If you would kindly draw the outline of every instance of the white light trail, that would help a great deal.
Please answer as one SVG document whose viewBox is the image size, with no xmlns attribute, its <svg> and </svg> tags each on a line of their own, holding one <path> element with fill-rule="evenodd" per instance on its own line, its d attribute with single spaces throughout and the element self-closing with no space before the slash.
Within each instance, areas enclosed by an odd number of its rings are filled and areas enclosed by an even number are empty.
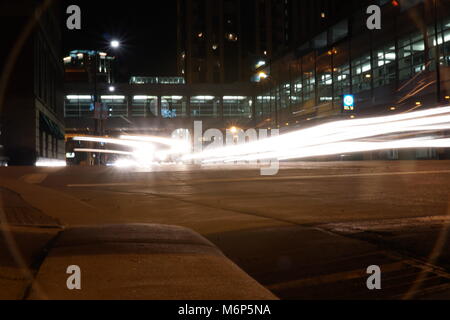
<svg viewBox="0 0 450 320">
<path fill-rule="evenodd" d="M 109 138 L 95 137 L 79 136 L 81 137 L 74 137 L 73 139 L 74 141 L 91 142 L 109 144 L 119 145 L 132 148 L 139 148 L 144 146 L 146 145 L 141 142 L 135 141 L 128 141 L 120 139 Z"/>
<path fill-rule="evenodd" d="M 430 136 L 431 133 L 450 129 L 450 107 L 444 107 L 405 114 L 370 118 L 366 119 L 349 120 L 333 122 L 267 139 L 228 147 L 223 147 L 185 156 L 183 160 L 198 160 L 204 163 L 210 163 L 265 160 L 270 159 L 287 160 L 339 154 L 392 149 L 446 147 L 450 147 L 450 140 Z M 418 134 L 425 132 L 429 135 L 425 138 L 405 139 L 401 140 L 395 139 L 395 135 L 406 134 Z M 376 139 L 381 141 L 367 141 Z"/>
<path fill-rule="evenodd" d="M 166 138 L 149 136 L 138 136 L 122 135 L 119 139 L 130 141 L 134 141 L 148 143 L 154 143 L 163 145 L 171 147 L 172 152 L 177 153 L 184 153 L 189 152 L 191 148 L 190 144 L 182 140 Z"/>
<path fill-rule="evenodd" d="M 94 153 L 113 154 L 123 155 L 127 155 L 129 156 L 134 154 L 131 152 L 120 151 L 116 150 L 98 149 L 81 148 L 77 148 L 73 150 L 75 151 L 73 152 L 88 153 Z"/>
<path fill-rule="evenodd" d="M 63 167 L 67 166 L 67 165 L 66 161 L 61 160 L 43 159 L 39 159 L 35 164 L 36 167 L 50 167 L 48 168 L 55 167 Z"/>
<path fill-rule="evenodd" d="M 73 151 L 78 152 L 107 153 L 129 156 L 132 156 L 136 161 L 127 160 L 125 161 L 126 165 L 121 162 L 117 165 L 120 167 L 128 167 L 132 166 L 141 167 L 148 167 L 154 164 L 154 160 L 165 161 L 169 160 L 172 155 L 183 155 L 191 152 L 191 146 L 188 141 L 179 139 L 148 136 L 138 136 L 123 135 L 119 139 L 115 138 L 94 137 L 84 136 L 78 136 L 73 138 L 74 141 L 89 142 L 116 145 L 132 149 L 129 151 L 123 151 L 88 148 L 79 148 Z M 158 145 L 162 149 L 157 149 Z"/>
</svg>

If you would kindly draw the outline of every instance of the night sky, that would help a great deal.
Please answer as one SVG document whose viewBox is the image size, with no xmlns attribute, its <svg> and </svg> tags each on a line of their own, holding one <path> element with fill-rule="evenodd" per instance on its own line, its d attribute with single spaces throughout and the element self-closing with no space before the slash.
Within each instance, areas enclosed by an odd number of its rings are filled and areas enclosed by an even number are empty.
<svg viewBox="0 0 450 320">
<path fill-rule="evenodd" d="M 82 30 L 69 31 L 64 27 L 63 40 L 63 51 L 65 56 L 70 51 L 76 49 L 95 49 L 108 51 L 109 41 L 114 38 L 121 41 L 122 46 L 116 55 L 119 59 L 120 71 L 120 81 L 127 81 L 131 75 L 162 76 L 176 76 L 176 0 L 166 0 L 162 1 L 144 0 L 111 1 L 101 0 L 64 0 L 63 10 L 65 14 L 67 6 L 74 4 L 79 5 L 82 11 Z M 63 22 L 64 26 L 68 15 L 64 14 Z"/>
</svg>

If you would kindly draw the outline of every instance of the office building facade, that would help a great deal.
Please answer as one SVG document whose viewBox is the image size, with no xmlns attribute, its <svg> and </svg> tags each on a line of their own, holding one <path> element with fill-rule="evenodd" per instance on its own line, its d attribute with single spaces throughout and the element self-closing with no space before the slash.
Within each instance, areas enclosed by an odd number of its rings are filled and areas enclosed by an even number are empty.
<svg viewBox="0 0 450 320">
<path fill-rule="evenodd" d="M 248 82 L 254 69 L 274 59 L 308 38 L 312 34 L 316 33 L 327 27 L 341 17 L 363 6 L 366 1 L 349 0 L 345 1 L 325 0 L 221 0 L 217 1 L 199 0 L 177 0 L 178 31 L 178 75 L 185 77 L 187 83 L 221 83 Z"/>
<path fill-rule="evenodd" d="M 0 60 L 2 75 L 0 82 L 0 93 L 1 143 L 4 147 L 5 156 L 9 158 L 9 164 L 32 165 L 39 161 L 65 160 L 63 93 L 63 70 L 60 58 L 61 31 L 59 18 L 60 10 L 57 5 L 47 6 L 47 2 L 25 1 L 0 2 L 0 32 L 2 40 L 2 46 L 0 50 Z"/>
<path fill-rule="evenodd" d="M 283 54 L 253 71 L 255 75 L 263 73 L 267 76 L 257 83 L 213 84 L 163 84 L 118 86 L 114 95 L 108 94 L 106 87 L 102 98 L 109 107 L 108 125 L 110 132 L 156 132 L 167 129 L 167 133 L 176 128 L 191 128 L 194 121 L 203 121 L 203 129 L 214 128 L 226 129 L 235 124 L 243 128 L 279 128 L 283 133 L 332 120 L 395 114 L 450 104 L 450 10 L 448 1 L 440 0 L 389 1 L 381 0 L 376 2 L 382 9 L 382 30 L 368 30 L 366 22 L 369 17 L 364 6 L 333 22 Z M 88 109 L 89 91 L 73 87 L 66 91 L 66 118 L 73 128 L 91 114 Z M 441 157 L 439 149 L 417 150 L 417 155 L 404 157 L 393 150 L 387 158 L 434 158 Z M 344 96 L 352 96 L 354 103 L 352 107 L 344 109 Z"/>
</svg>

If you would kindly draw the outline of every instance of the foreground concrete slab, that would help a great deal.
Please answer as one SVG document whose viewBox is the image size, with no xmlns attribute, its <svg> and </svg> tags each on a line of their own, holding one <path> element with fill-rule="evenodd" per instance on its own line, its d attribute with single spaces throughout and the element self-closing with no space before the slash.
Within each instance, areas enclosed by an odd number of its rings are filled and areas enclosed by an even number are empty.
<svg viewBox="0 0 450 320">
<path fill-rule="evenodd" d="M 178 227 L 155 225 L 110 225 L 106 226 L 73 228 L 62 232 L 39 270 L 28 299 L 87 300 L 97 299 L 144 300 L 213 300 L 217 299 L 234 300 L 271 300 L 277 298 L 245 273 L 222 254 L 212 243 L 188 229 Z M 66 273 L 68 266 L 78 266 L 81 271 L 81 290 L 68 290 L 67 280 L 71 275 Z"/>
<path fill-rule="evenodd" d="M 31 285 L 34 275 L 37 271 L 39 261 L 45 257 L 45 250 L 54 237 L 59 233 L 60 229 L 45 229 L 25 227 L 13 227 L 0 224 L 0 300 L 19 300 L 24 298 L 28 289 Z"/>
</svg>

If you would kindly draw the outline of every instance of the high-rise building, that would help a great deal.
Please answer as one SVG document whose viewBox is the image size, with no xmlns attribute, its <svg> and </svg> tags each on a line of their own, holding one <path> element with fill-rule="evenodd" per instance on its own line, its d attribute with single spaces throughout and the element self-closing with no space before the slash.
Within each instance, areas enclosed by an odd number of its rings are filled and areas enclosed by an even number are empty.
<svg viewBox="0 0 450 320">
<path fill-rule="evenodd" d="M 0 108 L 1 130 L 0 141 L 11 164 L 33 165 L 40 160 L 44 161 L 65 160 L 64 126 L 62 81 L 63 77 L 63 69 L 60 57 L 61 32 L 60 9 L 57 2 L 26 0 L 19 1 L 0 1 L 0 36 L 2 43 L 0 50 L 0 69 L 2 73 L 0 77 Z"/>
<path fill-rule="evenodd" d="M 321 31 L 363 5 L 365 1 L 349 0 L 344 1 L 334 0 L 178 0 L 177 4 L 178 26 L 178 74 L 185 77 L 187 83 L 221 83 L 244 82 L 249 81 L 253 70 L 261 66 Z"/>
<path fill-rule="evenodd" d="M 115 82 L 115 57 L 108 55 L 109 53 L 92 50 L 72 50 L 68 56 L 64 58 L 65 80 L 67 82 L 88 82 L 93 83 L 96 76 L 98 83 L 105 83 L 110 84 Z"/>
<path fill-rule="evenodd" d="M 180 75 L 186 78 L 187 83 L 215 83 L 234 82 L 240 78 L 242 46 L 241 29 L 240 0 L 224 0 L 218 1 L 196 0 L 177 0 L 178 28 L 178 70 Z"/>
</svg>

